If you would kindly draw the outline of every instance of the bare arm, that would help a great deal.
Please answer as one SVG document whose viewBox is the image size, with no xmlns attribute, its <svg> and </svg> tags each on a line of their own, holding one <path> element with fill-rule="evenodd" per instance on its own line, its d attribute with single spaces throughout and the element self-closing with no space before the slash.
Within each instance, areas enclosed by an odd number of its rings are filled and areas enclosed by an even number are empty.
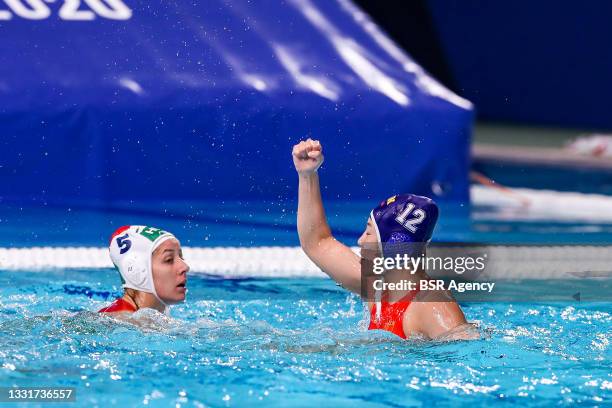
<svg viewBox="0 0 612 408">
<path fill-rule="evenodd" d="M 322 148 L 319 142 L 309 139 L 294 146 L 293 151 L 294 162 L 299 178 L 298 211 L 297 228 L 301 246 L 305 253 L 316 265 L 333 279 L 347 289 L 356 293 L 360 293 L 361 286 L 360 258 L 351 249 L 339 242 L 333 237 L 325 216 L 321 195 L 317 170 L 323 161 Z"/>
</svg>

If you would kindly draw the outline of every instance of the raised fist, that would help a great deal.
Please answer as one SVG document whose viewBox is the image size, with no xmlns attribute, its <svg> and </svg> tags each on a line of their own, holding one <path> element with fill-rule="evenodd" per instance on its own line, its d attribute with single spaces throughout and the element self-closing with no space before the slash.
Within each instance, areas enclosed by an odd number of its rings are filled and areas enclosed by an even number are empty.
<svg viewBox="0 0 612 408">
<path fill-rule="evenodd" d="M 306 141 L 302 141 L 294 146 L 292 152 L 293 159 L 296 170 L 299 174 L 311 174 L 317 171 L 323 162 L 324 158 L 322 151 L 322 146 L 318 140 L 313 140 L 309 138 Z"/>
</svg>

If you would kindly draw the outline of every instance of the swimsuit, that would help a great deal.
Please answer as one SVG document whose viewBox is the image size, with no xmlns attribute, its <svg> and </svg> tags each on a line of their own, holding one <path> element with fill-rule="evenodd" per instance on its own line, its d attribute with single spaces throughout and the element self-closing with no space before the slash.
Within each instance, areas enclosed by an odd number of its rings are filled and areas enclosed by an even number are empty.
<svg viewBox="0 0 612 408">
<path fill-rule="evenodd" d="M 137 309 L 130 303 L 126 301 L 122 298 L 118 298 L 110 305 L 99 310 L 98 313 L 122 312 L 135 312 Z"/>
<path fill-rule="evenodd" d="M 418 292 L 418 290 L 414 290 L 398 301 L 393 303 L 388 302 L 388 292 L 384 293 L 380 303 L 376 303 L 375 302 L 370 311 L 370 323 L 368 329 L 371 330 L 380 329 L 389 331 L 404 339 L 407 339 L 403 326 L 403 320 L 404 314 Z M 377 310 L 378 304 L 381 306 L 380 315 L 377 317 Z"/>
</svg>

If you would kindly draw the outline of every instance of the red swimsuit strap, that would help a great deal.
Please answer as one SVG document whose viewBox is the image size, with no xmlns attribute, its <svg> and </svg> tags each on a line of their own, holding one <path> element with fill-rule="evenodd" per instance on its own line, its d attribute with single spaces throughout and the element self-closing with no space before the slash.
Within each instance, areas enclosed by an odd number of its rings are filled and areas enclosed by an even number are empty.
<svg viewBox="0 0 612 408">
<path fill-rule="evenodd" d="M 404 314 L 419 291 L 419 289 L 412 291 L 398 301 L 392 303 L 388 302 L 388 292 L 383 293 L 380 304 L 379 320 L 377 317 L 377 309 L 378 305 L 374 304 L 370 312 L 370 322 L 368 330 L 381 329 L 389 331 L 404 339 L 407 338 L 403 328 L 403 320 Z"/>
<path fill-rule="evenodd" d="M 98 313 L 121 312 L 125 311 L 128 312 L 135 312 L 137 309 L 130 303 L 126 301 L 122 298 L 118 298 L 110 305 L 99 310 Z"/>
</svg>

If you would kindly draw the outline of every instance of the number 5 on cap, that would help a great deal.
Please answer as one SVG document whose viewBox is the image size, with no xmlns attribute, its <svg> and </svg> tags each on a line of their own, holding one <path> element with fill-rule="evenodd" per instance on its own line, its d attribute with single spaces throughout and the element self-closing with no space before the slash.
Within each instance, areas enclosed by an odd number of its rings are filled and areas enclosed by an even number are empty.
<svg viewBox="0 0 612 408">
<path fill-rule="evenodd" d="M 130 249 L 132 244 L 130 240 L 126 238 L 128 238 L 128 234 L 127 233 L 117 238 L 116 239 L 117 244 L 120 249 L 120 254 L 124 254 L 126 252 Z"/>
</svg>

